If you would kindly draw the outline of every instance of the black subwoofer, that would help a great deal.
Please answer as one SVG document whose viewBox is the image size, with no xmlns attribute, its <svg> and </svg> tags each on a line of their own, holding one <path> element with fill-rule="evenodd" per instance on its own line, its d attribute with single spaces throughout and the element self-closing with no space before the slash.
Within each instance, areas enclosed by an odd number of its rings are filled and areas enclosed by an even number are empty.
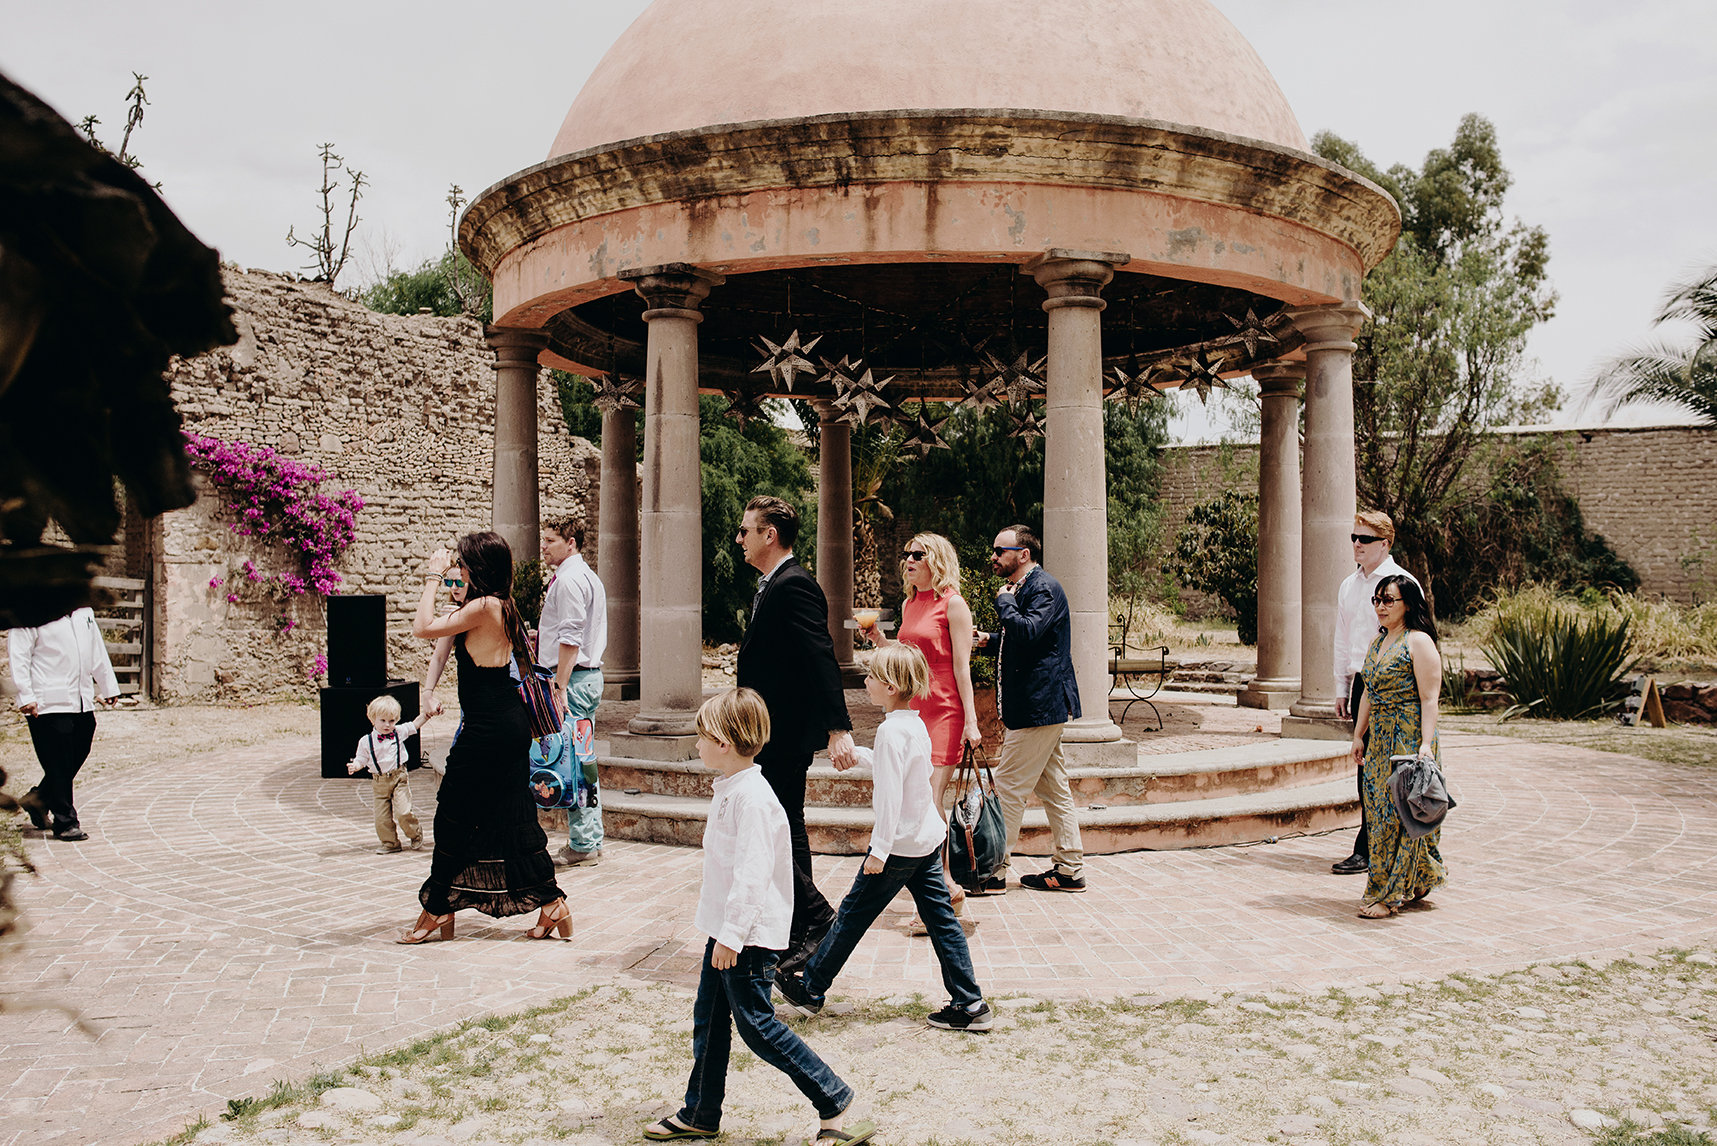
<svg viewBox="0 0 1717 1146">
<path fill-rule="evenodd" d="M 387 681 L 385 630 L 387 597 L 379 594 L 360 595 L 335 595 L 327 598 L 327 652 L 329 685 L 333 687 L 356 687 L 380 690 Z"/>
</svg>

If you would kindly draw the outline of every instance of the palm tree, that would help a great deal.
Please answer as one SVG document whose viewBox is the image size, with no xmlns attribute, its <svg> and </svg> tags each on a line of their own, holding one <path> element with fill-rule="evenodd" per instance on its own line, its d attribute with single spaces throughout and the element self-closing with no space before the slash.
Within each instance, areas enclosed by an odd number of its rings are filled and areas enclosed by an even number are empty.
<svg viewBox="0 0 1717 1146">
<path fill-rule="evenodd" d="M 1662 343 L 1652 344 L 1610 362 L 1600 371 L 1587 402 L 1606 417 L 1622 405 L 1652 401 L 1675 403 L 1695 414 L 1703 424 L 1717 426 L 1717 266 L 1692 281 L 1675 286 L 1655 321 L 1688 320 L 1699 326 L 1697 339 L 1691 348 L 1678 348 Z"/>
</svg>

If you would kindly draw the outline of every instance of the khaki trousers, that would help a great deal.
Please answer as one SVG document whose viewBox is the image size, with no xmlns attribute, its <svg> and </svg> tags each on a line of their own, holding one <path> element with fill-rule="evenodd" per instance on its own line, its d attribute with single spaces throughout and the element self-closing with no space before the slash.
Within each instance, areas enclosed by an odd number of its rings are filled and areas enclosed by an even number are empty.
<svg viewBox="0 0 1717 1146">
<path fill-rule="evenodd" d="M 419 820 L 413 813 L 406 768 L 400 767 L 388 772 L 372 776 L 372 787 L 375 803 L 375 826 L 378 837 L 384 845 L 399 848 L 401 843 L 394 824 L 395 817 L 411 843 L 421 842 L 422 830 Z"/>
<path fill-rule="evenodd" d="M 1061 749 L 1062 724 L 1020 729 L 1007 729 L 994 775 L 1007 833 L 1006 857 L 997 877 L 1005 880 L 1010 876 L 1012 855 L 1017 844 L 1028 794 L 1035 794 L 1046 811 L 1052 841 L 1054 868 L 1067 876 L 1078 877 L 1082 875 L 1083 859 L 1082 839 Z"/>
</svg>

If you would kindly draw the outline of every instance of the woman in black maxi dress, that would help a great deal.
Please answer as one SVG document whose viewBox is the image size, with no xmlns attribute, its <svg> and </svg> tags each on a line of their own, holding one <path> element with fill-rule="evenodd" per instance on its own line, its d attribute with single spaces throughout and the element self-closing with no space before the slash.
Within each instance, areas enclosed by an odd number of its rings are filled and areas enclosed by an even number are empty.
<svg viewBox="0 0 1717 1146">
<path fill-rule="evenodd" d="M 468 534 L 459 541 L 457 569 L 469 587 L 467 603 L 446 618 L 434 618 L 437 576 L 426 585 L 413 631 L 419 637 L 453 636 L 463 723 L 449 756 L 437 803 L 431 873 L 418 894 L 423 910 L 416 926 L 398 941 L 420 944 L 438 930 L 444 940 L 452 937 L 454 912 L 471 907 L 495 918 L 540 910 L 537 925 L 526 932 L 531 938 L 570 937 L 570 917 L 528 786 L 530 730 L 508 666 L 515 653 L 527 664 L 522 625 L 510 597 L 512 566 L 510 551 L 497 533 Z M 443 551 L 431 559 L 431 568 L 450 571 L 453 556 Z"/>
</svg>

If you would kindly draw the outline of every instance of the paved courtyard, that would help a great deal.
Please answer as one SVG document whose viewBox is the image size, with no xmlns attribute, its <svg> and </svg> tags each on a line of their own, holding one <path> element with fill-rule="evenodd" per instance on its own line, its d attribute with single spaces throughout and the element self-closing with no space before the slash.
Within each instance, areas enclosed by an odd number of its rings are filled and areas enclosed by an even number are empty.
<svg viewBox="0 0 1717 1146">
<path fill-rule="evenodd" d="M 81 1034 L 57 1008 L 0 1014 L 0 1143 L 140 1143 L 165 1136 L 236 1098 L 485 1013 L 540 1003 L 590 984 L 693 980 L 700 943 L 689 924 L 702 862 L 698 850 L 613 841 L 601 866 L 562 874 L 577 928 L 572 944 L 524 941 L 524 919 L 495 922 L 462 914 L 456 942 L 401 948 L 391 940 L 413 917 L 429 852 L 374 856 L 367 783 L 320 779 L 310 739 L 291 737 L 155 769 L 101 773 L 79 790 L 90 842 L 31 841 L 41 876 L 19 880 L 32 931 L 0 968 L 8 992 L 79 1008 L 97 1034 Z M 1431 906 L 1382 923 L 1354 917 L 1361 879 L 1329 875 L 1328 863 L 1347 852 L 1350 832 L 1244 847 L 1092 858 L 1084 896 L 1023 893 L 972 902 L 974 962 L 989 994 L 1106 998 L 1124 994 L 1378 982 L 1456 970 L 1497 971 L 1546 960 L 1707 945 L 1717 938 L 1717 772 L 1517 740 L 1449 734 L 1444 756 L 1460 806 L 1443 835 L 1452 880 Z M 866 997 L 940 989 L 930 948 L 886 917 L 853 961 L 841 988 Z M 820 858 L 818 879 L 832 900 L 844 891 L 856 859 Z M 412 781 L 429 820 L 434 776 L 419 772 Z"/>
</svg>

